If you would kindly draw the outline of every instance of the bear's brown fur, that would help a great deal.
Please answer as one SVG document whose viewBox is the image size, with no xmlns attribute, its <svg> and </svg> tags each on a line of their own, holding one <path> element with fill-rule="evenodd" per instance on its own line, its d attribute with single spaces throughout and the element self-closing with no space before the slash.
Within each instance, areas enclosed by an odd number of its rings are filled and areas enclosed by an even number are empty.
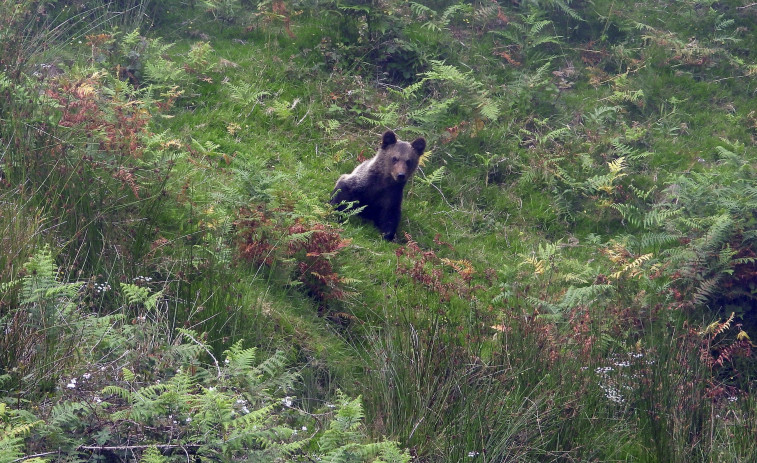
<svg viewBox="0 0 757 463">
<path fill-rule="evenodd" d="M 419 160 L 427 146 L 424 138 L 418 138 L 411 143 L 399 140 L 394 132 L 388 131 L 383 134 L 381 146 L 374 157 L 361 163 L 351 173 L 340 176 L 333 191 L 331 203 L 339 206 L 340 211 L 345 208 L 344 202 L 356 202 L 355 207 L 365 206 L 359 215 L 365 219 L 371 220 L 387 240 L 393 240 L 400 221 L 404 186 L 417 169 Z"/>
</svg>

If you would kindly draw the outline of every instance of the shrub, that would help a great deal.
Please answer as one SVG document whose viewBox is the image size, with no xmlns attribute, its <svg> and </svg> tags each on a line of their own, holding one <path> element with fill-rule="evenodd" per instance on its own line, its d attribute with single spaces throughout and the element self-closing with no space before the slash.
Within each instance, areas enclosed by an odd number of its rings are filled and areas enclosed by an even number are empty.
<svg viewBox="0 0 757 463">
<path fill-rule="evenodd" d="M 335 259 L 339 251 L 349 245 L 350 241 L 342 238 L 339 234 L 339 230 L 325 224 L 312 221 L 303 217 L 291 218 L 288 212 L 280 209 L 268 210 L 261 206 L 254 209 L 244 209 L 240 211 L 241 218 L 235 222 L 239 233 L 239 252 L 241 257 L 256 266 L 277 270 L 293 277 L 298 283 L 304 285 L 309 295 L 318 301 L 343 299 L 345 295 L 343 286 L 348 280 L 338 274 L 334 267 Z"/>
</svg>

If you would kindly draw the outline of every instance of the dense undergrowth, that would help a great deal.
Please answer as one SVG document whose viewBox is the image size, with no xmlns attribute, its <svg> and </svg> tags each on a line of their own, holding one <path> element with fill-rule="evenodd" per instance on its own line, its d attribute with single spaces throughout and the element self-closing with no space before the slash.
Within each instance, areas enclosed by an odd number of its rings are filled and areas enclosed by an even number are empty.
<svg viewBox="0 0 757 463">
<path fill-rule="evenodd" d="M 276 1 L 0 1 L 0 453 L 0 462 L 101 460 L 110 461 L 626 461 L 653 462 L 754 461 L 757 457 L 757 366 L 752 338 L 757 335 L 757 94 L 757 6 L 747 1 L 638 2 L 545 0 L 516 2 Z M 384 129 L 393 129 L 405 140 L 422 134 L 430 144 L 421 167 L 407 190 L 398 241 L 385 243 L 372 226 L 332 210 L 327 203 L 336 178 L 373 154 Z"/>
</svg>

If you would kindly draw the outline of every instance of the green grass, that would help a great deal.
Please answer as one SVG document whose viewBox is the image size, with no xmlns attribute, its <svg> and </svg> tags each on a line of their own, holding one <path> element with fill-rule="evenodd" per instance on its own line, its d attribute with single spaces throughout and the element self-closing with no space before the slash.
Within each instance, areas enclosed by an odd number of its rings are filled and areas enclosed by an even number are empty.
<svg viewBox="0 0 757 463">
<path fill-rule="evenodd" d="M 97 383 L 138 390 L 178 381 L 172 361 L 197 384 L 174 405 L 193 404 L 202 387 L 219 387 L 220 403 L 241 392 L 213 379 L 215 364 L 235 342 L 262 350 L 257 362 L 282 350 L 295 380 L 274 390 L 248 391 L 261 407 L 295 396 L 294 409 L 266 411 L 273 421 L 313 435 L 302 454 L 315 457 L 335 415 L 327 404 L 338 402 L 360 423 L 361 416 L 337 391 L 362 397 L 366 417 L 353 442 L 396 440 L 421 461 L 611 461 L 666 462 L 749 461 L 755 457 L 755 361 L 745 334 L 754 339 L 754 239 L 755 123 L 753 12 L 727 5 L 685 1 L 671 7 L 648 1 L 619 8 L 616 2 L 572 3 L 580 22 L 553 3 L 474 5 L 435 30 L 448 3 L 429 4 L 435 15 L 399 2 L 361 4 L 370 16 L 329 3 L 285 2 L 286 14 L 241 3 L 234 23 L 218 22 L 202 7 L 172 1 L 153 9 L 142 41 L 104 27 L 112 39 L 99 60 L 76 23 L 49 47 L 60 50 L 63 77 L 32 82 L 0 74 L 0 232 L 0 324 L 3 328 L 0 397 L 45 422 L 27 436 L 27 454 L 46 452 L 45 433 L 54 433 L 66 455 L 99 456 L 75 448 L 91 418 L 76 403 L 94 404 L 102 388 L 69 390 L 67 378 L 109 361 L 116 379 L 99 377 Z M 382 131 L 391 128 L 406 140 L 422 134 L 430 142 L 427 162 L 407 189 L 397 242 L 384 242 L 373 226 L 355 217 L 342 221 L 326 205 L 336 178 L 375 153 Z M 57 124 L 65 106 L 52 104 L 40 88 L 98 104 L 96 129 Z M 50 242 L 60 271 L 48 277 L 50 293 L 23 292 L 30 277 L 22 268 Z M 143 109 L 150 122 L 138 136 L 139 157 L 111 144 L 128 136 L 115 94 Z M 159 305 L 127 300 L 125 288 L 139 276 L 151 276 L 150 293 L 162 291 Z M 334 252 L 296 247 L 313 241 L 317 226 L 350 243 Z M 131 441 L 116 421 L 100 414 L 100 441 L 117 446 Z M 92 297 L 93 285 L 67 294 L 66 282 L 111 282 L 112 292 Z M 135 92 L 115 73 L 129 61 L 140 86 Z M 242 251 L 246 232 L 268 253 L 253 259 Z M 49 404 L 39 409 L 11 399 L 21 391 L 32 401 L 45 396 Z M 0 24 L 21 32 L 24 22 L 0 12 Z M 160 62 L 174 77 L 151 75 L 149 65 Z M 84 82 L 93 94 L 64 89 L 70 82 Z M 414 73 L 398 74 L 394 63 L 412 62 Z M 150 445 L 149 433 L 130 430 L 132 438 Z M 319 286 L 315 268 L 337 279 Z M 34 52 L 28 63 L 47 61 L 51 53 Z M 79 339 L 82 333 L 108 340 L 105 345 Z M 168 92 L 181 92 L 170 107 L 162 106 Z M 34 319 L 44 308 L 55 325 Z M 156 53 L 154 38 L 174 45 Z M 612 401 L 607 390 L 619 391 L 624 400 Z M 179 329 L 190 329 L 198 338 L 190 341 Z M 0 57 L 9 63 L 16 56 L 7 49 Z M 121 367 L 137 372 L 137 385 Z M 203 42 L 211 49 L 197 59 Z M 33 41 L 47 37 L 41 27 Z"/>
</svg>

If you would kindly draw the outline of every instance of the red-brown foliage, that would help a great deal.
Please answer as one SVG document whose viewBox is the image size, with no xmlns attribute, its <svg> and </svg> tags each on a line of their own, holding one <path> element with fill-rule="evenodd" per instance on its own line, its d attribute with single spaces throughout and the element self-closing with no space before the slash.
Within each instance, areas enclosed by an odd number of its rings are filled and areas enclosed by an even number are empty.
<svg viewBox="0 0 757 463">
<path fill-rule="evenodd" d="M 117 94 L 111 98 L 105 97 L 102 93 L 103 86 L 100 80 L 101 75 L 94 75 L 86 78 L 74 80 L 60 79 L 47 90 L 47 95 L 60 105 L 61 116 L 59 125 L 63 127 L 76 128 L 96 137 L 101 151 L 117 155 L 125 155 L 138 158 L 142 156 L 145 148 L 143 141 L 148 133 L 149 113 L 138 101 L 125 98 Z"/>
<path fill-rule="evenodd" d="M 486 284 L 473 282 L 477 273 L 470 261 L 463 259 L 451 259 L 439 257 L 434 250 L 422 250 L 409 234 L 405 233 L 407 244 L 396 249 L 395 253 L 397 257 L 397 274 L 409 276 L 412 280 L 439 294 L 441 301 L 449 301 L 452 296 L 467 299 L 475 298 L 477 292 L 484 290 L 491 285 L 492 272 L 485 272 Z M 445 246 L 454 251 L 453 247 L 448 243 L 441 241 L 438 234 L 434 239 L 435 244 Z"/>
<path fill-rule="evenodd" d="M 299 218 L 287 224 L 283 218 L 288 215 L 279 210 L 266 210 L 262 205 L 255 208 L 241 210 L 241 218 L 236 223 L 240 235 L 239 252 L 241 257 L 254 265 L 271 267 L 278 264 L 290 269 L 295 279 L 303 284 L 314 299 L 321 301 L 331 299 L 341 300 L 346 295 L 343 286 L 345 279 L 335 271 L 333 260 L 340 250 L 349 245 L 350 240 L 343 239 L 340 235 L 339 230 L 328 225 Z"/>
</svg>

